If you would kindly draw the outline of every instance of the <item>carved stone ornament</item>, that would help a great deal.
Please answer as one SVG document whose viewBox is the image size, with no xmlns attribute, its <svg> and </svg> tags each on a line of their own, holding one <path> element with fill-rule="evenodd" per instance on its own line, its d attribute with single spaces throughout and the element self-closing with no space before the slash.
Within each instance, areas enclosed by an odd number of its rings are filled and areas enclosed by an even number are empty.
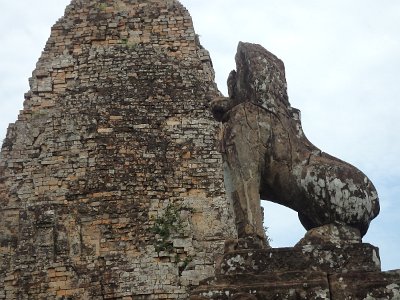
<svg viewBox="0 0 400 300">
<path fill-rule="evenodd" d="M 259 45 L 240 42 L 236 56 L 237 70 L 230 73 L 228 80 L 229 98 L 220 97 L 212 102 L 212 111 L 215 119 L 223 123 L 219 150 L 223 153 L 225 178 L 228 195 L 233 204 L 239 237 L 257 236 L 265 240 L 260 199 L 272 201 L 297 211 L 301 222 L 307 230 L 329 224 L 353 227 L 362 237 L 367 231 L 371 220 L 379 214 L 378 195 L 371 181 L 357 168 L 320 150 L 307 139 L 303 132 L 300 119 L 300 111 L 290 106 L 288 99 L 284 65 L 282 61 Z"/>
</svg>

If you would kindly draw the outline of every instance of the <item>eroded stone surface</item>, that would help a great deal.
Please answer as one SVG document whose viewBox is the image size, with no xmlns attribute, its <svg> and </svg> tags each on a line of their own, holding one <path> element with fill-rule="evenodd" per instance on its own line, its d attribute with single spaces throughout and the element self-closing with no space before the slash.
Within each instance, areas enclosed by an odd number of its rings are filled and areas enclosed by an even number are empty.
<svg viewBox="0 0 400 300">
<path fill-rule="evenodd" d="M 0 154 L 0 299 L 187 299 L 187 288 L 214 274 L 214 256 L 223 251 L 224 239 L 236 237 L 224 191 L 221 156 L 215 148 L 215 133 L 218 126 L 208 109 L 210 100 L 220 95 L 213 80 L 213 71 L 208 53 L 197 40 L 190 15 L 178 1 L 170 0 L 133 1 L 129 0 L 73 0 L 60 20 L 53 26 L 51 35 L 33 73 L 23 109 L 15 123 L 10 126 Z M 179 209 L 176 216 L 183 222 L 165 238 L 151 230 L 170 204 Z"/>
<path fill-rule="evenodd" d="M 344 225 L 329 224 L 314 228 L 308 231 L 302 239 L 298 242 L 296 246 L 315 245 L 332 245 L 340 247 L 340 246 L 348 244 L 357 244 L 361 243 L 361 235 L 359 230 L 353 227 L 348 226 Z"/>
<path fill-rule="evenodd" d="M 330 280 L 332 289 L 332 298 L 335 299 L 351 300 L 349 299 L 372 300 L 383 299 L 400 300 L 400 270 L 395 271 L 368 273 L 359 273 L 337 274 L 330 276 Z"/>
<path fill-rule="evenodd" d="M 333 245 L 307 245 L 302 247 L 290 248 L 255 249 L 234 251 L 225 253 L 221 261 L 217 270 L 217 274 L 225 275 L 244 274 L 251 274 L 262 275 L 271 273 L 313 271 L 324 272 L 328 274 L 352 272 L 375 272 L 380 271 L 381 266 L 379 256 L 379 249 L 369 244 L 349 244 L 341 247 L 337 247 Z"/>
<path fill-rule="evenodd" d="M 191 299 L 254 299 L 265 300 L 274 299 L 319 300 L 323 299 L 340 300 L 368 300 L 399 299 L 400 271 L 380 272 L 379 251 L 373 245 L 356 243 L 357 244 L 335 245 L 331 244 L 323 245 L 307 245 L 302 247 L 270 249 L 251 249 L 226 252 L 218 264 L 216 276 L 203 281 L 201 286 L 193 290 Z"/>
<path fill-rule="evenodd" d="M 285 273 L 280 273 L 264 275 L 260 276 L 238 275 L 218 279 L 208 283 L 212 285 L 207 288 L 201 287 L 194 291 L 195 295 L 190 296 L 190 300 L 204 300 L 208 299 L 229 300 L 244 300 L 257 299 L 261 300 L 280 299 L 286 299 L 301 300 L 305 299 L 312 300 L 317 300 L 329 299 L 329 284 L 326 274 L 319 272 L 289 272 Z"/>
<path fill-rule="evenodd" d="M 360 171 L 353 166 L 323 152 L 308 141 L 302 130 L 299 110 L 291 107 L 287 95 L 284 65 L 278 58 L 259 45 L 244 43 L 239 43 L 236 59 L 237 70 L 230 73 L 228 80 L 229 98 L 217 98 L 212 105 L 214 117 L 223 123 L 223 131 L 221 141 L 221 149 L 224 159 L 226 185 L 228 194 L 234 206 L 239 237 L 255 234 L 264 239 L 260 198 L 272 201 L 293 209 L 299 213 L 300 220 L 307 230 L 327 224 L 347 225 L 358 229 L 362 236 L 366 233 L 371 220 L 379 213 L 379 205 L 377 193 L 371 181 Z"/>
</svg>

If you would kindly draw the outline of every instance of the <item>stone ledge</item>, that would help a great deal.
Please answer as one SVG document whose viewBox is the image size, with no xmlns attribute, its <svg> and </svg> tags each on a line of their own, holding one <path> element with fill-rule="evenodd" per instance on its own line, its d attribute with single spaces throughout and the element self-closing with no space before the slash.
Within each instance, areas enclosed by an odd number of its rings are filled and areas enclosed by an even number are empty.
<svg viewBox="0 0 400 300">
<path fill-rule="evenodd" d="M 379 249 L 369 244 L 348 244 L 340 247 L 331 245 L 318 246 L 312 245 L 307 245 L 302 247 L 261 249 L 232 251 L 224 254 L 216 273 L 222 275 L 241 274 L 264 274 L 276 272 L 301 271 L 308 270 L 325 272 L 329 274 L 360 271 L 367 272 L 375 272 L 380 271 Z"/>
<path fill-rule="evenodd" d="M 278 299 L 315 300 L 319 299 L 342 300 L 372 300 L 379 299 L 400 300 L 400 270 L 388 272 L 355 272 L 330 275 L 323 272 L 290 272 L 276 273 L 264 275 L 241 275 L 219 276 L 215 279 L 204 283 L 204 285 L 192 291 L 190 299 L 195 300 L 217 299 L 220 300 L 236 300 L 257 299 L 261 300 Z"/>
<path fill-rule="evenodd" d="M 194 290 L 192 294 L 191 300 L 212 299 L 280 299 L 329 299 L 329 284 L 327 274 L 322 272 L 284 272 L 280 273 L 274 273 L 263 275 L 240 275 L 220 276 L 216 279 L 208 282 L 208 285 L 204 285 Z"/>
<path fill-rule="evenodd" d="M 237 250 L 224 253 L 223 257 L 217 264 L 217 270 L 216 277 L 202 281 L 200 286 L 192 291 L 190 299 L 195 300 L 217 299 L 222 300 L 242 300 L 251 299 L 266 300 L 274 299 L 319 300 L 323 299 L 338 300 L 368 300 L 381 299 L 400 300 L 400 270 L 385 272 L 380 272 L 379 249 L 369 244 L 350 244 L 341 246 L 327 245 L 312 245 L 290 248 Z"/>
<path fill-rule="evenodd" d="M 369 300 L 376 299 L 393 299 L 400 300 L 400 270 L 395 271 L 364 273 L 358 273 L 336 274 L 329 276 L 329 278 L 332 294 L 332 299 L 365 299 Z"/>
</svg>

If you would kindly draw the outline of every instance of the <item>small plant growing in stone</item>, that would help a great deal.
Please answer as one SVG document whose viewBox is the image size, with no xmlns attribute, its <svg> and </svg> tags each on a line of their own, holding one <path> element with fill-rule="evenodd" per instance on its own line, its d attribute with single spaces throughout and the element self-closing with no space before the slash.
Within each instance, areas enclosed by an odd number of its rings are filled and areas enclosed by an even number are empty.
<svg viewBox="0 0 400 300">
<path fill-rule="evenodd" d="M 103 11 L 107 8 L 107 4 L 105 3 L 99 3 L 97 6 L 99 10 Z"/>
<path fill-rule="evenodd" d="M 121 38 L 121 43 L 127 47 L 130 51 L 136 50 L 137 46 L 138 48 L 138 43 L 131 41 L 127 40 L 129 39 L 124 38 L 122 40 Z"/>
<path fill-rule="evenodd" d="M 268 233 L 269 227 L 265 226 L 264 227 L 265 234 L 266 238 L 266 241 L 268 245 L 273 241 L 270 237 Z"/>
<path fill-rule="evenodd" d="M 178 266 L 179 274 L 180 275 L 182 275 L 182 273 L 188 266 L 191 261 L 192 263 L 193 258 L 194 257 L 190 255 L 186 256 L 183 260 L 180 259 L 178 255 L 177 254 L 176 262 Z"/>
<path fill-rule="evenodd" d="M 156 252 L 165 251 L 170 252 L 173 248 L 173 243 L 170 239 L 171 235 L 176 234 L 181 234 L 183 229 L 183 222 L 180 216 L 180 211 L 184 209 L 189 209 L 182 205 L 172 204 L 168 204 L 163 215 L 155 219 L 155 222 L 152 228 L 152 232 L 156 235 L 156 240 L 154 244 Z"/>
</svg>

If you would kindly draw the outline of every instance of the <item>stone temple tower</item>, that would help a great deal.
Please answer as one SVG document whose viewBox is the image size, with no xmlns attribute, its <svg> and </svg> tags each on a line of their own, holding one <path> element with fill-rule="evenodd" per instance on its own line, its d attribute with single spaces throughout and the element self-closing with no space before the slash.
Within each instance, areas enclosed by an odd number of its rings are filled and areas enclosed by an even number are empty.
<svg viewBox="0 0 400 300">
<path fill-rule="evenodd" d="M 0 168 L 0 299 L 187 299 L 188 287 L 198 285 L 199 281 L 214 274 L 215 254 L 222 253 L 223 241 L 236 235 L 224 191 L 221 158 L 215 148 L 216 123 L 209 112 L 209 102 L 220 94 L 214 82 L 214 73 L 208 52 L 200 44 L 187 11 L 177 0 L 72 0 L 63 17 L 53 26 L 50 37 L 30 79 L 30 89 L 25 95 L 24 107 L 15 123 L 10 125 L 1 151 Z"/>
</svg>

